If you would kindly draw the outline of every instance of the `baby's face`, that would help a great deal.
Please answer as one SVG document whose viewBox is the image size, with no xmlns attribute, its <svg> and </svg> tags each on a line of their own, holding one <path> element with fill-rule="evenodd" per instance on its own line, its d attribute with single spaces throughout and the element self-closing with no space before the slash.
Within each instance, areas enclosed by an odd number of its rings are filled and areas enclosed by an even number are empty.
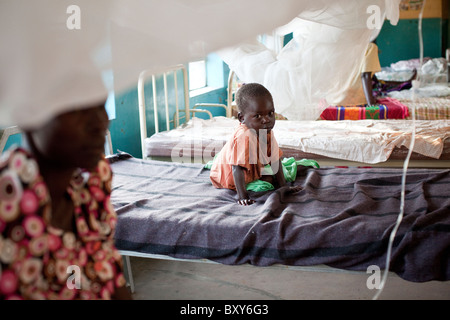
<svg viewBox="0 0 450 320">
<path fill-rule="evenodd" d="M 239 118 L 240 122 L 246 125 L 250 129 L 254 129 L 258 135 L 260 130 L 267 130 L 267 134 L 272 130 L 275 124 L 275 112 L 273 102 L 270 98 L 266 96 L 255 98 L 249 101 L 245 112 L 239 114 Z"/>
</svg>

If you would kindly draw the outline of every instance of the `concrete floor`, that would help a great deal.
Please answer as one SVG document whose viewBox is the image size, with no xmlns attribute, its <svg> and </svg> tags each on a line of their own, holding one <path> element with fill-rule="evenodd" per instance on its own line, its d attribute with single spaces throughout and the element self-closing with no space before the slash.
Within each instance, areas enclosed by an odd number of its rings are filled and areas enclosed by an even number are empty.
<svg viewBox="0 0 450 320">
<path fill-rule="evenodd" d="M 234 266 L 206 263 L 179 261 L 172 261 L 139 257 L 130 257 L 131 266 L 135 289 L 132 297 L 136 300 L 303 300 L 371 300 L 376 293 L 376 289 L 369 290 L 366 284 L 369 274 L 362 272 L 344 272 L 326 267 L 319 271 L 309 268 L 301 270 L 284 266 L 256 267 L 248 265 Z M 414 283 L 403 280 L 394 274 L 389 274 L 385 287 L 378 300 L 417 300 L 450 300 L 450 281 L 442 282 L 435 281 L 423 283 Z"/>
</svg>

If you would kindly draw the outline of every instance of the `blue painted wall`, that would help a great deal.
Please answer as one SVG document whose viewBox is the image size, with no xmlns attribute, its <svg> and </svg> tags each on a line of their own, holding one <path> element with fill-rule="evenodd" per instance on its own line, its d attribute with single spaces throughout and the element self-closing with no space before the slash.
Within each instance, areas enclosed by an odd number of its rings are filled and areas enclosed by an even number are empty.
<svg viewBox="0 0 450 320">
<path fill-rule="evenodd" d="M 5 146 L 4 150 L 6 150 L 13 146 L 18 145 L 22 145 L 22 134 L 15 134 L 9 137 Z"/>
</svg>

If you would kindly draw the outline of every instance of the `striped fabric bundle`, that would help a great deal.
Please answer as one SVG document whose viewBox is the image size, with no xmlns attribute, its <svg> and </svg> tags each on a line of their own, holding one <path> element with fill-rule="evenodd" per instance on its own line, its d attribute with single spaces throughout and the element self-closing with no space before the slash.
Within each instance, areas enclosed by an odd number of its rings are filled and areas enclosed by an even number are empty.
<svg viewBox="0 0 450 320">
<path fill-rule="evenodd" d="M 375 119 L 405 119 L 409 115 L 407 106 L 395 99 L 391 98 L 381 98 L 377 100 L 378 104 L 373 106 L 366 105 L 348 106 L 330 106 L 323 111 L 321 115 L 321 120 L 352 120 Z"/>
</svg>

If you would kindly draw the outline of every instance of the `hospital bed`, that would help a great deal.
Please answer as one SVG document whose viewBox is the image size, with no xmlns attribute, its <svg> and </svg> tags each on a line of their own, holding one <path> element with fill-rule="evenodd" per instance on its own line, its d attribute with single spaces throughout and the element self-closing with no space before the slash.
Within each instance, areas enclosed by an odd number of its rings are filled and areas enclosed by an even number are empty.
<svg viewBox="0 0 450 320">
<path fill-rule="evenodd" d="M 291 268 L 329 272 L 365 273 L 371 265 L 384 269 L 390 234 L 397 220 L 401 201 L 402 168 L 371 168 L 299 167 L 295 184 L 303 186 L 303 190 L 296 194 L 288 194 L 285 188 L 264 192 L 249 192 L 256 203 L 250 206 L 241 206 L 236 203 L 236 194 L 233 190 L 213 188 L 209 178 L 209 170 L 201 163 L 182 163 L 134 158 L 127 154 L 121 153 L 109 157 L 113 173 L 111 201 L 119 217 L 114 238 L 116 246 L 124 257 L 129 271 L 128 278 L 133 291 L 133 281 L 129 257 L 217 263 L 232 265 L 249 264 L 262 267 L 281 265 Z M 404 216 L 394 239 L 389 270 L 405 280 L 415 282 L 446 281 L 450 279 L 449 233 L 450 217 L 450 170 L 438 168 L 430 169 L 410 168 L 406 177 Z"/>
<path fill-rule="evenodd" d="M 313 121 L 300 121 L 278 120 L 273 130 L 279 145 L 286 157 L 314 159 L 322 165 L 383 166 L 402 166 L 407 154 L 412 135 L 412 122 L 407 120 Z M 162 160 L 189 162 L 208 162 L 219 152 L 238 124 L 238 120 L 234 118 L 216 117 L 209 120 L 194 118 L 187 123 L 174 130 L 157 133 L 144 140 L 144 155 L 148 158 Z M 418 167 L 450 167 L 450 120 L 416 120 L 415 125 L 415 144 L 411 160 L 411 166 Z"/>
<path fill-rule="evenodd" d="M 413 113 L 417 120 L 450 120 L 450 93 L 448 67 L 450 62 L 449 57 L 445 58 L 432 58 L 426 57 L 421 61 L 417 59 L 401 60 L 391 64 L 391 67 L 385 67 L 379 72 L 375 74 L 373 83 L 376 94 L 380 96 L 388 96 L 396 99 L 402 104 L 407 107 L 406 119 L 412 119 Z M 413 96 L 412 79 L 419 79 L 421 84 L 415 91 Z"/>
</svg>

